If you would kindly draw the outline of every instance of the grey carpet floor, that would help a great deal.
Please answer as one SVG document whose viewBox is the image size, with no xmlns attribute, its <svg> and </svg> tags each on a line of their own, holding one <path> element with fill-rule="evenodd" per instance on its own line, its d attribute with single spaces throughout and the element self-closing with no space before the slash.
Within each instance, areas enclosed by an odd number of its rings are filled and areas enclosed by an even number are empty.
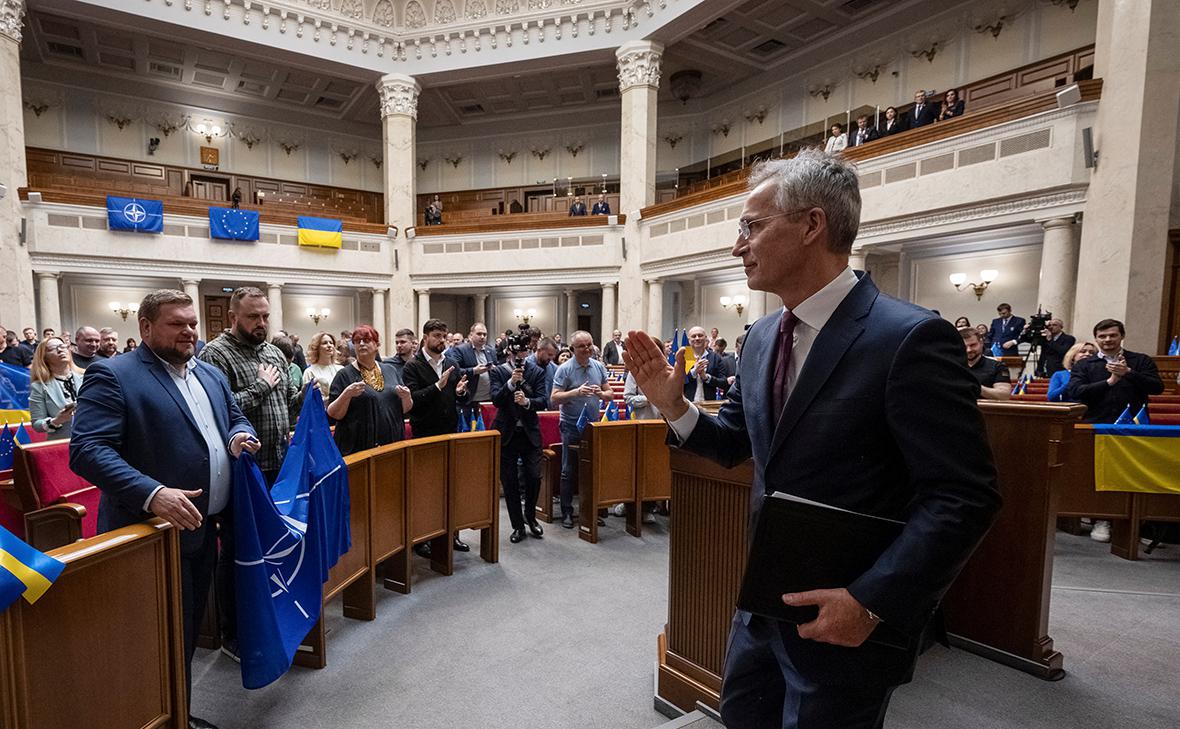
<svg viewBox="0 0 1180 729">
<path fill-rule="evenodd" d="M 501 562 L 492 566 L 478 559 L 478 534 L 464 533 L 474 551 L 456 556 L 455 575 L 439 577 L 418 558 L 412 595 L 404 596 L 378 589 L 377 619 L 369 623 L 342 618 L 339 601 L 328 607 L 328 667 L 319 671 L 296 668 L 266 690 L 242 690 L 238 665 L 218 653 L 199 651 L 194 663 L 194 712 L 224 729 L 413 727 L 424 729 L 527 727 L 531 729 L 647 729 L 667 722 L 651 704 L 657 640 L 667 613 L 667 521 L 646 527 L 642 540 L 627 536 L 621 518 L 609 517 L 598 545 L 590 545 L 556 524 L 546 527 L 545 539 L 509 544 L 507 515 L 502 515 Z M 1180 547 L 1169 547 L 1135 564 L 1114 558 L 1105 545 L 1058 533 L 1050 633 L 1065 656 L 1066 678 L 1051 684 L 960 651 L 935 647 L 921 659 L 915 681 L 896 692 L 887 725 L 894 728 L 944 727 L 1013 728 L 1160 728 L 1180 725 Z"/>
</svg>

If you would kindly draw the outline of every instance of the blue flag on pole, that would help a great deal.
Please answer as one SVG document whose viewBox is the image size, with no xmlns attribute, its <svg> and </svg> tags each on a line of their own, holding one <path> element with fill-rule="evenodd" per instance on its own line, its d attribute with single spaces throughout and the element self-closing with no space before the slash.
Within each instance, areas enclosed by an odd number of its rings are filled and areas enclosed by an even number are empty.
<svg viewBox="0 0 1180 729">
<path fill-rule="evenodd" d="M 676 353 L 678 349 L 677 345 L 679 336 L 679 329 L 675 329 L 673 336 L 670 341 L 671 346 L 668 358 L 669 364 L 675 366 L 676 357 Z"/>
<path fill-rule="evenodd" d="M 588 406 L 584 405 L 582 410 L 576 423 L 576 427 L 580 433 L 584 429 L 590 421 L 590 417 L 588 413 Z"/>
<path fill-rule="evenodd" d="M 14 435 L 7 424 L 0 424 L 0 471 L 6 471 L 12 469 L 14 460 L 16 447 Z"/>
<path fill-rule="evenodd" d="M 1133 418 L 1129 404 L 1113 423 L 1119 425 L 1133 424 Z"/>
<path fill-rule="evenodd" d="M 1133 419 L 1133 423 L 1137 425 L 1150 425 L 1149 416 L 1145 405 L 1143 405 Z"/>
<path fill-rule="evenodd" d="M 130 230 L 138 232 L 163 233 L 163 202 L 159 200 L 120 197 L 107 195 L 108 228 L 112 230 Z"/>
<path fill-rule="evenodd" d="M 0 612 L 6 609 L 18 598 L 23 596 L 29 604 L 35 603 L 49 588 L 66 566 L 63 563 L 38 551 L 0 525 Z"/>
<path fill-rule="evenodd" d="M 1003 350 L 1001 344 L 997 342 L 992 344 L 991 350 L 993 357 L 999 357 L 1003 356 Z"/>
<path fill-rule="evenodd" d="M 262 688 L 281 677 L 289 668 L 297 648 L 321 615 L 322 587 L 330 569 L 351 546 L 350 515 L 347 468 L 333 440 L 319 391 L 313 382 L 308 387 L 296 430 L 274 487 L 268 492 L 261 473 L 249 453 L 234 462 L 235 533 L 237 541 L 235 566 L 239 647 L 243 687 L 250 689 Z"/>
<path fill-rule="evenodd" d="M 1168 356 L 1180 356 L 1180 337 L 1174 337 L 1171 343 L 1167 352 Z"/>
<path fill-rule="evenodd" d="M 259 212 L 237 208 L 210 207 L 208 211 L 211 238 L 247 241 L 259 241 Z"/>
</svg>

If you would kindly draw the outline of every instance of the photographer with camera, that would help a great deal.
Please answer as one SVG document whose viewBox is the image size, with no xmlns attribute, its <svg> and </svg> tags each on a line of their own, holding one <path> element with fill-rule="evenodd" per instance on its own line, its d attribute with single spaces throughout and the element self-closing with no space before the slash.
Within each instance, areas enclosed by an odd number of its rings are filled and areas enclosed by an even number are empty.
<svg viewBox="0 0 1180 729">
<path fill-rule="evenodd" d="M 1065 369 L 1064 362 L 1065 355 L 1076 343 L 1076 338 L 1063 332 L 1064 323 L 1059 319 L 1049 318 L 1045 326 L 1045 331 L 1041 345 L 1041 353 L 1036 372 L 1036 377 L 1050 377 L 1057 372 Z M 1037 317 L 1033 317 L 1034 322 Z"/>
<path fill-rule="evenodd" d="M 997 343 L 1000 348 L 999 356 L 1018 356 L 1018 343 L 1020 336 L 1024 330 L 1026 323 L 1023 318 L 1012 315 L 1012 307 L 1006 303 L 1001 303 L 997 308 L 998 317 L 992 321 L 988 339 L 993 343 L 993 349 Z"/>
<path fill-rule="evenodd" d="M 540 483 L 540 460 L 542 447 L 538 414 L 547 404 L 545 370 L 527 360 L 530 341 L 527 325 L 522 324 L 520 332 L 505 339 L 506 362 L 490 369 L 491 396 L 497 412 L 493 427 L 501 433 L 500 476 L 512 530 L 509 540 L 514 544 L 524 540 L 526 520 L 529 531 L 534 538 L 541 539 L 544 531 L 535 519 L 536 505 Z M 523 512 L 521 502 L 522 486 L 524 498 Z"/>
</svg>

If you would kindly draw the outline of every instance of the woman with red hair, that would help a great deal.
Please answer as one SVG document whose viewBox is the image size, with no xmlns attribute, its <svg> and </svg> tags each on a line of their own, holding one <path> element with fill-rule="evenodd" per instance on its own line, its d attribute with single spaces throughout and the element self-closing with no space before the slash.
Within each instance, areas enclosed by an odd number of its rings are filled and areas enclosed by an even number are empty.
<svg viewBox="0 0 1180 729">
<path fill-rule="evenodd" d="M 399 441 L 404 438 L 404 418 L 413 406 L 410 390 L 404 386 L 397 371 L 392 365 L 381 362 L 379 355 L 379 333 L 370 325 L 360 325 L 352 331 L 352 343 L 356 353 L 356 359 L 337 373 L 331 384 L 327 413 L 336 425 L 334 437 L 340 452 L 345 455 Z"/>
</svg>

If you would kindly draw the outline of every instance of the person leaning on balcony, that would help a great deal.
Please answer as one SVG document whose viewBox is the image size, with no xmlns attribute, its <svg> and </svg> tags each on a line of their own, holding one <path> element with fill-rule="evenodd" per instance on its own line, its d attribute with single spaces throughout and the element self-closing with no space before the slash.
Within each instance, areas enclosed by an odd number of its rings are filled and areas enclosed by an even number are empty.
<svg viewBox="0 0 1180 729">
<path fill-rule="evenodd" d="M 894 106 L 890 106 L 885 109 L 884 116 L 884 120 L 879 130 L 881 136 L 887 136 L 908 130 L 910 128 L 908 119 L 898 114 L 897 110 Z"/>
<path fill-rule="evenodd" d="M 825 146 L 825 152 L 830 154 L 842 151 L 847 147 L 847 142 L 848 138 L 844 131 L 844 126 L 836 122 L 830 129 L 830 135 Z"/>
<path fill-rule="evenodd" d="M 920 89 L 915 92 L 914 97 L 914 105 L 910 111 L 908 127 L 912 128 L 916 128 L 927 125 L 934 122 L 939 112 L 938 108 L 928 100 L 926 91 Z"/>
<path fill-rule="evenodd" d="M 958 97 L 958 93 L 956 89 L 948 89 L 945 94 L 944 100 L 936 121 L 944 121 L 956 117 L 963 116 L 965 109 L 965 102 Z"/>
</svg>

